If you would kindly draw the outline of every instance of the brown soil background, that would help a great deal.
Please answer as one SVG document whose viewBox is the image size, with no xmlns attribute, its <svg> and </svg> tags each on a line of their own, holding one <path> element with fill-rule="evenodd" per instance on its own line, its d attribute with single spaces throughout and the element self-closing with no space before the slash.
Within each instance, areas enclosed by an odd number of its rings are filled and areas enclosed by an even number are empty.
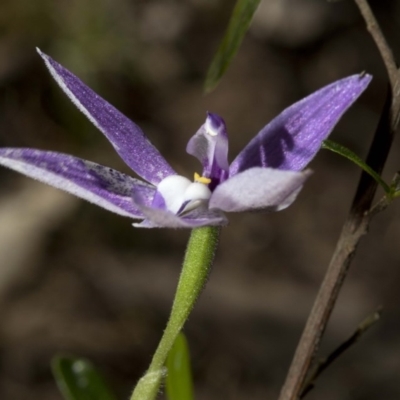
<svg viewBox="0 0 400 400">
<path fill-rule="evenodd" d="M 3 0 L 0 5 L 0 145 L 33 147 L 70 153 L 129 172 L 104 138 L 74 107 L 54 83 L 34 49 L 36 45 L 67 67 L 142 127 L 148 136 L 178 171 L 189 176 L 200 169 L 197 161 L 184 152 L 187 141 L 204 121 L 206 109 L 223 115 L 229 128 L 231 159 L 265 123 L 288 105 L 320 87 L 342 77 L 365 70 L 375 76 L 372 85 L 336 128 L 332 137 L 365 157 L 381 109 L 387 81 L 381 60 L 352 1 L 328 3 L 320 0 L 265 0 L 238 55 L 219 87 L 211 95 L 202 95 L 202 84 L 209 64 L 229 18 L 232 2 L 212 0 L 171 1 L 97 0 Z M 6 170 L 0 171 L 0 400 L 61 400 L 48 364 L 55 354 L 64 353 L 87 357 L 95 363 L 119 398 L 126 400 L 134 383 L 146 369 L 167 320 L 189 231 L 132 229 L 129 221 Z M 220 247 L 210 280 L 185 328 L 192 353 L 196 400 L 276 399 L 307 316 L 350 205 L 360 171 L 348 161 L 322 150 L 311 166 L 315 172 L 294 205 L 282 213 L 232 215 L 230 226 L 223 229 Z M 321 377 L 308 399 L 340 400 L 400 399 L 400 344 L 400 209 L 397 203 L 375 220 L 368 236 L 362 242 L 325 337 L 320 354 L 326 354 L 351 334 L 359 322 L 381 304 L 384 309 L 383 320 Z M 400 1 L 371 2 L 396 55 L 400 55 Z M 389 180 L 399 168 L 400 145 L 396 140 L 384 176 Z"/>
</svg>

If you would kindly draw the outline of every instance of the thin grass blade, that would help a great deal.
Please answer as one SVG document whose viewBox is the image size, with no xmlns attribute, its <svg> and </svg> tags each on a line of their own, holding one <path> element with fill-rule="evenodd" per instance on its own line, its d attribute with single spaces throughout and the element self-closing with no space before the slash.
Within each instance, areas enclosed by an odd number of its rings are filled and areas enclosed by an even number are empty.
<svg viewBox="0 0 400 400">
<path fill-rule="evenodd" d="M 206 76 L 205 85 L 204 89 L 206 93 L 210 92 L 215 88 L 226 71 L 237 52 L 253 18 L 254 14 L 258 7 L 260 0 L 237 0 L 227 30 L 219 47 L 212 61 Z"/>
<path fill-rule="evenodd" d="M 361 168 L 371 176 L 378 184 L 382 186 L 386 194 L 391 194 L 391 189 L 387 183 L 382 179 L 378 173 L 377 173 L 371 168 L 358 156 L 353 152 L 344 146 L 330 140 L 325 140 L 322 145 L 322 149 L 327 149 L 344 157 L 351 161 L 355 164 Z"/>
</svg>

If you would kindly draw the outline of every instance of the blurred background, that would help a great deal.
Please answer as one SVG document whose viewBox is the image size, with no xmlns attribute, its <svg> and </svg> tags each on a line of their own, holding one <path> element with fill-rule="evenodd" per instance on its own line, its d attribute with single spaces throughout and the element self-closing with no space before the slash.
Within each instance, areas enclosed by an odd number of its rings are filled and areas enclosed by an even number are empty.
<svg viewBox="0 0 400 400">
<path fill-rule="evenodd" d="M 230 160 L 273 117 L 287 106 L 332 81 L 364 70 L 375 76 L 370 88 L 337 126 L 332 138 L 365 157 L 385 96 L 387 79 L 378 53 L 352 0 L 328 3 L 320 0 L 264 0 L 236 59 L 216 90 L 205 97 L 202 91 L 206 71 L 226 27 L 233 4 L 226 0 L 34 0 L 2 0 L 0 4 L 0 146 L 24 146 L 70 153 L 130 173 L 101 134 L 86 120 L 55 84 L 35 51 L 36 45 L 83 79 L 86 83 L 141 126 L 151 140 L 178 172 L 189 177 L 201 168 L 196 160 L 185 153 L 186 143 L 204 121 L 207 109 L 225 117 L 230 137 Z M 167 320 L 189 231 L 183 230 L 141 230 L 132 228 L 130 221 L 9 171 L 0 169 L 0 399 L 5 400 L 61 400 L 49 368 L 50 358 L 59 353 L 88 357 L 95 363 L 119 399 L 127 399 L 134 384 L 147 367 Z M 351 202 L 360 172 L 353 164 L 327 151 L 321 151 L 311 166 L 315 172 L 294 205 L 281 213 L 231 215 L 229 227 L 223 229 L 216 262 L 205 290 L 185 328 L 192 353 L 196 400 L 276 399 L 279 390 Z M 349 336 L 366 316 L 382 305 L 384 318 L 318 380 L 317 387 L 309 394 L 308 399 L 398 399 L 400 395 L 399 375 L 400 367 L 400 204 L 396 203 L 374 220 L 368 236 L 363 240 L 323 342 L 320 355 L 326 355 Z M 396 55 L 400 56 L 400 1 L 370 1 Z M 400 147 L 396 140 L 384 176 L 389 181 L 399 167 Z"/>
</svg>

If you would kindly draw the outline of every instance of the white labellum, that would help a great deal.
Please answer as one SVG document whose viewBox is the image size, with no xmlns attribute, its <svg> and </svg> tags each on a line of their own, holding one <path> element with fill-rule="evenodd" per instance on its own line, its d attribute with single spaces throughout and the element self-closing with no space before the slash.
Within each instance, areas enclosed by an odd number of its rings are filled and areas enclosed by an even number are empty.
<svg viewBox="0 0 400 400">
<path fill-rule="evenodd" d="M 168 210 L 176 214 L 180 209 L 183 203 L 189 202 L 188 203 L 184 211 L 186 212 L 195 208 L 207 201 L 211 196 L 211 192 L 205 184 L 197 182 L 192 182 L 188 179 L 182 176 L 176 175 L 172 175 L 162 180 L 157 186 L 157 190 L 163 197 Z"/>
</svg>

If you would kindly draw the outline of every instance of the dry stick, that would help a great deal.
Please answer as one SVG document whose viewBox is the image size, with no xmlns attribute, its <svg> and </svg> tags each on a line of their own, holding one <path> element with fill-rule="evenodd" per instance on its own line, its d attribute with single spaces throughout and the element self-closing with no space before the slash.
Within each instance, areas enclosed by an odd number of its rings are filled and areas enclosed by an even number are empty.
<svg viewBox="0 0 400 400">
<path fill-rule="evenodd" d="M 297 400 L 312 360 L 318 349 L 320 341 L 325 329 L 359 242 L 362 236 L 367 233 L 368 227 L 372 217 L 376 213 L 369 213 L 373 199 L 377 189 L 377 183 L 366 173 L 362 172 L 356 193 L 347 219 L 345 223 L 329 266 L 308 319 L 280 394 L 279 400 Z M 366 20 L 367 25 L 384 61 L 390 77 L 390 85 L 386 101 L 366 161 L 370 167 L 380 174 L 386 161 L 399 120 L 400 112 L 400 98 L 399 94 L 400 80 L 398 71 L 393 71 L 394 62 L 391 51 L 388 47 L 368 4 L 365 0 L 355 0 Z"/>
<path fill-rule="evenodd" d="M 381 310 L 379 309 L 370 315 L 364 320 L 360 323 L 354 333 L 331 353 L 329 356 L 319 362 L 311 375 L 307 380 L 304 385 L 299 396 L 301 400 L 314 388 L 316 380 L 321 374 L 324 371 L 337 359 L 352 346 L 357 343 L 360 338 L 380 319 L 381 315 Z"/>
<path fill-rule="evenodd" d="M 378 48 L 382 58 L 386 67 L 390 82 L 392 87 L 394 87 L 397 80 L 397 66 L 392 52 L 389 46 L 369 5 L 366 0 L 354 0 L 358 7 L 366 23 L 367 28 L 374 40 Z"/>
</svg>

